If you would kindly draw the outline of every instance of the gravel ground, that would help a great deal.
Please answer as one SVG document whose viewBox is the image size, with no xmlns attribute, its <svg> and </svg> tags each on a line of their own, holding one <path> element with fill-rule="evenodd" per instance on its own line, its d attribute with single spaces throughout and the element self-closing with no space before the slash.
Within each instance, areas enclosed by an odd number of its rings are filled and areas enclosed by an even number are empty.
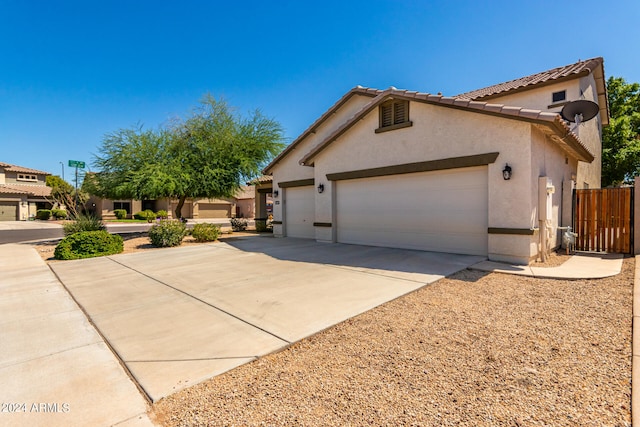
<svg viewBox="0 0 640 427">
<path fill-rule="evenodd" d="M 466 270 L 340 324 L 292 346 L 168 397 L 153 406 L 158 423 L 167 426 L 361 426 L 630 426 L 631 332 L 634 258 L 626 258 L 620 275 L 608 279 L 571 281 L 542 279 Z"/>
</svg>

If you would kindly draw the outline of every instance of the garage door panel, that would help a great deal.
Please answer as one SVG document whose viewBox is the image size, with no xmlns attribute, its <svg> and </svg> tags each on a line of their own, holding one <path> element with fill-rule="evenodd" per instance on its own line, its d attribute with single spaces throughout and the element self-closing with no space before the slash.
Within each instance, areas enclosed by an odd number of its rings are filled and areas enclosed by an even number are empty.
<svg viewBox="0 0 640 427">
<path fill-rule="evenodd" d="M 13 221 L 17 220 L 18 204 L 17 202 L 0 202 L 0 221 Z"/>
<path fill-rule="evenodd" d="M 285 198 L 285 228 L 286 236 L 290 237 L 307 238 L 315 238 L 315 229 L 313 225 L 315 218 L 315 195 L 313 186 L 306 186 L 302 187 L 294 187 L 286 189 Z"/>
<path fill-rule="evenodd" d="M 199 203 L 198 206 L 199 218 L 226 218 L 230 217 L 230 210 L 231 206 L 229 204 L 213 203 Z"/>
<path fill-rule="evenodd" d="M 487 166 L 470 168 L 343 181 L 337 184 L 337 218 L 338 242 L 470 254 L 486 255 L 488 242 Z"/>
</svg>

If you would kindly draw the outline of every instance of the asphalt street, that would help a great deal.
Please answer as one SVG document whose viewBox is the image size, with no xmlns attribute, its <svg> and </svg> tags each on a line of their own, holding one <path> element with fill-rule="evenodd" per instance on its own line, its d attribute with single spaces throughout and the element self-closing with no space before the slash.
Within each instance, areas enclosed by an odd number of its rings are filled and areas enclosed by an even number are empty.
<svg viewBox="0 0 640 427">
<path fill-rule="evenodd" d="M 62 227 L 30 228 L 12 229 L 0 229 L 0 244 L 27 242 L 39 240 L 56 239 L 64 238 Z M 125 225 L 111 224 L 107 224 L 108 231 L 112 233 L 129 233 L 147 231 L 151 224 L 129 224 Z"/>
</svg>

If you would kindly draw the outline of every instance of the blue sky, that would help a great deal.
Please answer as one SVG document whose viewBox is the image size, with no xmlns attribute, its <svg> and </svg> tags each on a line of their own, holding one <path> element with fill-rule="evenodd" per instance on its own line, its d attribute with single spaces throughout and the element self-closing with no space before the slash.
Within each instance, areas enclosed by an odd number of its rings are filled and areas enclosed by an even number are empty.
<svg viewBox="0 0 640 427">
<path fill-rule="evenodd" d="M 61 175 L 61 161 L 65 166 L 65 178 L 71 180 L 67 160 L 81 160 L 90 165 L 105 134 L 140 123 L 154 129 L 172 118 L 186 115 L 206 92 L 225 99 L 244 114 L 257 109 L 282 123 L 288 143 L 293 140 L 347 91 L 358 84 L 383 89 L 393 85 L 398 88 L 453 95 L 597 56 L 604 56 L 606 76 L 620 76 L 631 82 L 640 82 L 640 2 L 636 0 L 612 1 L 489 1 L 485 0 L 435 1 L 350 0 L 336 1 L 131 1 L 0 0 L 0 161 Z"/>
</svg>

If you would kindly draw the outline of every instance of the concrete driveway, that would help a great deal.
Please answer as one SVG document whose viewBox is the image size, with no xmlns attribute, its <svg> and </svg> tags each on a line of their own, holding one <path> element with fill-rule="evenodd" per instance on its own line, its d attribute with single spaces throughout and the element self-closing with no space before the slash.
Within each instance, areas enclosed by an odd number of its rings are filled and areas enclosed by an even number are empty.
<svg viewBox="0 0 640 427">
<path fill-rule="evenodd" d="M 326 244 L 290 238 L 249 237 L 204 245 L 190 246 L 83 260 L 52 263 L 51 267 L 114 350 L 135 379 L 153 401 L 282 348 L 331 326 L 480 261 L 482 257 L 338 244 Z"/>
</svg>

